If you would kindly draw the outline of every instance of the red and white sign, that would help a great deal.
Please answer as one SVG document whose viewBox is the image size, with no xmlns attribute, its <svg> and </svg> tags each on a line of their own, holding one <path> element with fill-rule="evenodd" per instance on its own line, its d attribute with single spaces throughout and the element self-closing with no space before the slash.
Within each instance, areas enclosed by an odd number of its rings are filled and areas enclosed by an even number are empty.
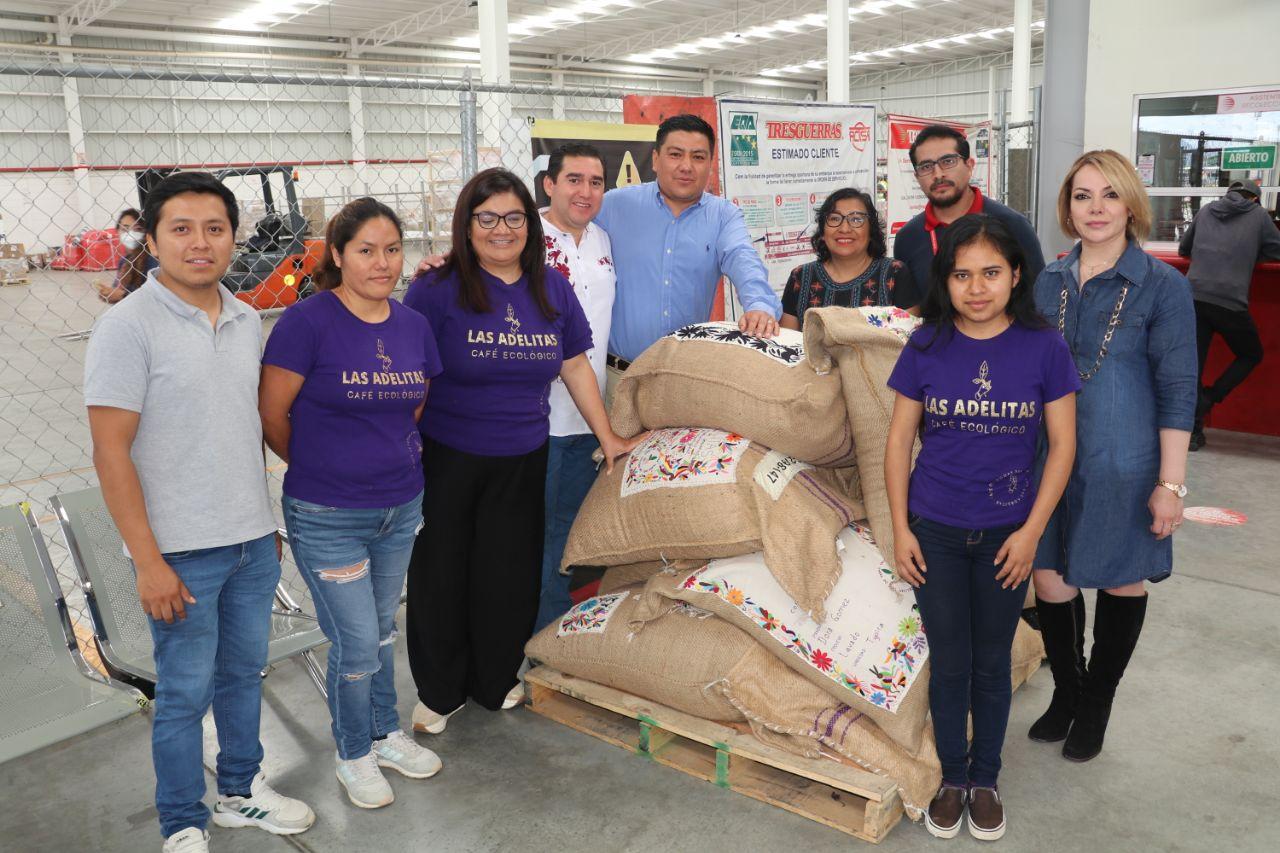
<svg viewBox="0 0 1280 853">
<path fill-rule="evenodd" d="M 1217 114 L 1273 112 L 1280 111 L 1280 89 L 1218 95 Z"/>
<path fill-rule="evenodd" d="M 1238 526 L 1247 522 L 1247 516 L 1241 512 L 1224 508 L 1197 506 L 1185 508 L 1183 516 L 1185 520 L 1213 526 Z"/>
<path fill-rule="evenodd" d="M 902 228 L 911 218 L 923 212 L 927 199 L 917 180 L 910 159 L 910 148 L 921 131 L 928 126 L 938 124 L 953 128 L 964 134 L 970 143 L 970 155 L 976 160 L 970 182 L 986 195 L 990 184 L 992 141 L 990 123 L 971 124 L 892 114 L 888 117 L 889 148 L 886 173 L 887 197 L 887 230 L 890 236 Z"/>
</svg>

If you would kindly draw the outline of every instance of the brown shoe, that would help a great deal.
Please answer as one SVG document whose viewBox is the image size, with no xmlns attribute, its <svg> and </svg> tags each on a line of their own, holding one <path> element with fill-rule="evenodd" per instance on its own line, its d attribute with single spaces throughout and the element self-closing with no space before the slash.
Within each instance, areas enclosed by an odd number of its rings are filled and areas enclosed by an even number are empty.
<svg viewBox="0 0 1280 853">
<path fill-rule="evenodd" d="M 967 793 L 966 788 L 944 784 L 934 797 L 927 811 L 925 821 L 928 832 L 935 837 L 946 839 L 953 838 L 958 834 L 964 817 Z"/>
<path fill-rule="evenodd" d="M 996 841 L 1004 835 L 1006 827 L 1004 810 L 997 788 L 973 787 L 969 791 L 968 823 L 970 834 L 976 839 L 986 841 Z"/>
</svg>

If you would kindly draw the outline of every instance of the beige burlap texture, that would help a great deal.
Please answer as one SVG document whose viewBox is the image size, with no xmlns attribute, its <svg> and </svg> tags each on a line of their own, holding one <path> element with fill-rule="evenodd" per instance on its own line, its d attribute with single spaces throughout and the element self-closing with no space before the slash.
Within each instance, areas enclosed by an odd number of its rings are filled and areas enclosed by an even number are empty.
<svg viewBox="0 0 1280 853">
<path fill-rule="evenodd" d="M 870 528 L 889 566 L 895 565 L 893 531 L 884 475 L 884 459 L 895 394 L 886 384 L 903 347 L 903 338 L 889 329 L 873 325 L 863 311 L 830 307 L 808 310 L 805 315 L 804 344 L 807 358 L 816 371 L 838 371 L 848 419 L 853 429 L 862 496 Z"/>
<path fill-rule="evenodd" d="M 730 439 L 705 441 L 713 433 L 724 437 L 724 432 L 708 430 L 662 430 L 636 448 L 628 459 L 620 460 L 611 474 L 601 471 L 579 511 L 566 543 L 562 565 L 612 566 L 665 560 L 708 559 L 764 551 L 774 577 L 799 605 L 821 617 L 823 602 L 839 578 L 841 566 L 834 543 L 839 532 L 865 510 L 846 494 L 856 490 L 856 475 L 848 470 L 820 468 L 794 462 L 752 441 L 743 448 L 722 450 Z M 679 456 L 692 443 L 680 440 L 695 434 L 713 456 Z"/>
<path fill-rule="evenodd" d="M 618 435 L 632 436 L 646 429 L 689 426 L 710 427 L 738 433 L 789 456 L 823 467 L 848 467 L 854 463 L 853 438 L 840 387 L 840 376 L 833 368 L 817 372 L 803 352 L 801 334 L 788 330 L 772 341 L 739 333 L 735 323 L 705 323 L 687 327 L 657 341 L 636 359 L 618 382 L 611 410 L 611 422 Z"/>
</svg>

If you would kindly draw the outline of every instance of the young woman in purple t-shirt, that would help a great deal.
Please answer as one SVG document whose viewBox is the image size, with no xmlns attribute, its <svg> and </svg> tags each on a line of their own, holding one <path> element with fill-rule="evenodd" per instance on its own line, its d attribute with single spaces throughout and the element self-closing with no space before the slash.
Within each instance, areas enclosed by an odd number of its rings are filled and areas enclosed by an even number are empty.
<svg viewBox="0 0 1280 853">
<path fill-rule="evenodd" d="M 379 767 L 389 767 L 410 778 L 427 778 L 442 766 L 433 751 L 420 746 L 399 726 L 393 670 L 396 617 L 415 536 L 420 526 L 423 483 L 418 425 L 430 380 L 442 370 L 431 328 L 420 315 L 390 298 L 402 271 L 401 225 L 391 209 L 370 197 L 348 203 L 328 224 L 324 257 L 315 277 L 317 294 L 290 307 L 278 320 L 266 344 L 258 401 L 266 443 L 289 465 L 284 481 L 283 512 L 293 555 L 316 604 L 319 625 L 330 642 L 326 682 L 337 756 L 337 777 L 353 804 L 366 809 L 390 804 L 395 796 Z"/>
<path fill-rule="evenodd" d="M 545 248 L 539 213 L 522 181 L 508 170 L 490 169 L 479 173 L 462 188 L 453 216 L 451 252 L 445 265 L 413 280 L 403 302 L 426 317 L 439 345 L 444 371 L 433 383 L 422 422 L 426 487 L 423 508 L 424 529 L 416 544 L 409 574 L 407 627 L 410 663 L 420 699 L 412 717 L 415 730 L 438 734 L 469 697 L 490 710 L 515 707 L 524 696 L 518 673 L 539 606 L 551 383 L 559 376 L 603 449 L 607 467 L 644 438 L 621 439 L 612 431 L 587 352 L 592 346 L 591 328 L 568 280 L 545 264 Z"/>
<path fill-rule="evenodd" d="M 981 840 L 996 840 L 1005 833 L 1005 814 L 996 786 L 1011 697 L 1011 646 L 1038 542 L 1066 485 L 1075 452 L 1075 394 L 1081 384 L 1065 340 L 1037 312 L 1020 245 L 1004 225 L 990 216 L 971 213 L 947 227 L 934 261 L 931 286 L 920 308 L 925 322 L 904 349 L 887 384 L 897 392 L 886 449 L 885 476 L 893 521 L 898 574 L 913 585 L 930 645 L 930 706 L 944 779 L 925 817 L 929 833 L 945 839 L 957 835 L 967 810 L 970 834 Z M 1047 427 L 1049 451 L 1038 489 L 1033 472 L 1041 423 Z M 911 450 L 918 434 L 922 446 L 912 471 Z M 965 733 L 972 712 L 972 745 Z"/>
</svg>

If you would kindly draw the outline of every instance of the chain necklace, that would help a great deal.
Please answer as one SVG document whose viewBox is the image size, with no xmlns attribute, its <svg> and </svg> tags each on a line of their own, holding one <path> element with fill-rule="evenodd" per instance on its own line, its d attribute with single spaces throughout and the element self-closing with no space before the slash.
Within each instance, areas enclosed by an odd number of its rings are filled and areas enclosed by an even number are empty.
<svg viewBox="0 0 1280 853">
<path fill-rule="evenodd" d="M 1119 323 L 1120 317 L 1130 285 L 1127 281 L 1122 288 L 1109 320 L 1098 355 L 1092 367 L 1088 371 L 1078 372 L 1082 382 L 1090 380 L 1098 371 L 1108 352 L 1109 344 Z M 1068 299 L 1069 281 L 1061 290 L 1058 318 L 1058 330 L 1065 338 L 1065 315 Z"/>
</svg>

